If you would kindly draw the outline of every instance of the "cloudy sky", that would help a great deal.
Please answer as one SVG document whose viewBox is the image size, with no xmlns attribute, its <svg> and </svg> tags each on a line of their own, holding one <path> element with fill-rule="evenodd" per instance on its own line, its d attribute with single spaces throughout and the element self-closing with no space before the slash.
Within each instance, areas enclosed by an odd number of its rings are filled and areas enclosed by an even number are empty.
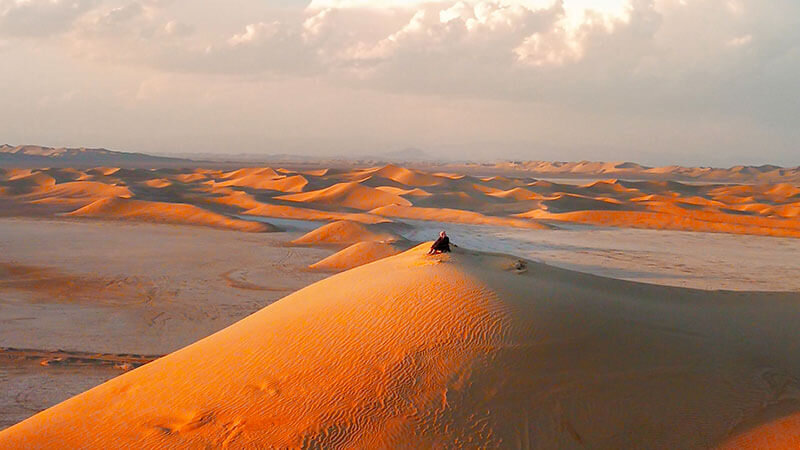
<svg viewBox="0 0 800 450">
<path fill-rule="evenodd" d="M 628 160 L 652 164 L 733 165 L 771 163 L 800 166 L 800 1 L 794 0 L 461 0 L 429 1 L 411 0 L 0 0 L 0 142 L 103 147 L 165 154 L 195 152 L 231 153 L 372 154 L 414 147 L 444 156 L 478 159 Z"/>
</svg>

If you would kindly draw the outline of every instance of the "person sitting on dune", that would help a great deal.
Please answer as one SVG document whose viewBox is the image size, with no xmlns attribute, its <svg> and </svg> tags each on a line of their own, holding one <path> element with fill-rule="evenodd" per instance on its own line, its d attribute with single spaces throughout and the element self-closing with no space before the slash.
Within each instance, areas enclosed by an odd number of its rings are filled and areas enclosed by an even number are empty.
<svg viewBox="0 0 800 450">
<path fill-rule="evenodd" d="M 429 255 L 434 254 L 444 253 L 448 253 L 451 251 L 450 246 L 450 241 L 445 231 L 441 231 L 439 238 L 435 241 L 431 247 L 430 251 L 428 253 Z"/>
</svg>

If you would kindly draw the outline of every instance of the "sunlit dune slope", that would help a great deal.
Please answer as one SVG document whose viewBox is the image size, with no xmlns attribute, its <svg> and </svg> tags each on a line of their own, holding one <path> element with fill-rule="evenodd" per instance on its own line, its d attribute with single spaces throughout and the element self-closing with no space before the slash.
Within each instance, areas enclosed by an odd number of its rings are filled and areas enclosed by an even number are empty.
<svg viewBox="0 0 800 450">
<path fill-rule="evenodd" d="M 238 179 L 246 177 L 260 177 L 271 178 L 275 177 L 279 175 L 275 170 L 269 167 L 251 167 L 240 169 L 222 174 L 222 178 L 229 179 Z"/>
<path fill-rule="evenodd" d="M 578 211 L 556 214 L 541 210 L 535 210 L 521 214 L 517 216 L 541 220 L 549 220 L 596 225 L 648 229 L 660 229 L 705 232 L 711 232 L 786 237 L 800 237 L 800 221 L 783 220 L 779 221 L 762 218 L 741 217 L 718 213 L 702 213 L 696 214 L 690 211 L 686 211 L 679 214 L 647 211 Z"/>
<path fill-rule="evenodd" d="M 301 175 L 281 176 L 275 175 L 269 176 L 262 174 L 253 174 L 232 178 L 218 184 L 221 186 L 229 186 L 246 187 L 255 189 L 272 190 L 282 192 L 294 193 L 301 192 L 308 183 L 307 179 Z"/>
<path fill-rule="evenodd" d="M 391 186 L 377 186 L 376 189 L 393 194 L 400 196 L 423 197 L 428 197 L 433 195 L 419 188 L 405 189 L 395 187 Z"/>
<path fill-rule="evenodd" d="M 92 203 L 69 214 L 67 216 L 112 219 L 121 219 L 161 223 L 200 225 L 240 231 L 254 232 L 277 231 L 277 228 L 267 224 L 234 219 L 187 204 L 155 202 L 117 198 L 106 198 Z"/>
<path fill-rule="evenodd" d="M 427 245 L 348 271 L 298 291 L 218 333 L 66 401 L 0 433 L 1 448 L 461 448 L 708 448 L 771 426 L 780 436 L 799 435 L 797 420 L 780 421 L 800 410 L 797 397 L 800 375 L 799 329 L 800 301 L 797 294 L 726 293 L 651 286 L 584 275 L 505 257 L 457 250 L 451 255 L 426 256 Z"/>
<path fill-rule="evenodd" d="M 149 187 L 157 189 L 162 189 L 171 186 L 172 182 L 165 178 L 153 178 L 155 179 L 146 180 L 143 184 Z"/>
<path fill-rule="evenodd" d="M 437 176 L 423 172 L 393 165 L 392 164 L 379 168 L 371 172 L 372 175 L 392 180 L 407 186 L 418 187 L 434 186 L 440 184 L 444 181 L 442 177 Z"/>
<path fill-rule="evenodd" d="M 372 224 L 389 222 L 389 219 L 374 215 L 362 213 L 343 213 L 332 211 L 323 211 L 314 209 L 297 207 L 286 205 L 279 205 L 265 204 L 243 212 L 244 215 L 293 219 L 317 221 L 346 220 L 368 224 Z"/>
<path fill-rule="evenodd" d="M 433 208 L 405 207 L 393 205 L 374 209 L 369 213 L 382 216 L 427 221 L 433 221 L 482 225 L 509 226 L 521 228 L 544 229 L 548 227 L 533 220 L 527 220 L 504 217 L 488 216 L 472 211 L 443 208 Z"/>
<path fill-rule="evenodd" d="M 533 192 L 523 188 L 518 187 L 513 189 L 505 190 L 506 191 L 500 190 L 493 192 L 488 193 L 488 195 L 499 198 L 520 201 L 533 199 L 538 198 L 537 194 Z"/>
<path fill-rule="evenodd" d="M 92 169 L 0 169 L 0 216 L 22 215 L 49 216 L 72 211 L 104 198 L 117 197 L 150 202 L 184 202 L 201 209 L 210 209 L 225 214 L 321 221 L 347 220 L 365 223 L 387 222 L 389 218 L 528 228 L 548 228 L 543 223 L 563 222 L 605 226 L 794 237 L 800 237 L 800 186 L 785 182 L 774 184 L 690 184 L 673 181 L 630 181 L 611 178 L 580 185 L 556 183 L 525 177 L 488 177 L 428 172 L 392 165 L 359 169 L 340 168 L 312 170 L 257 167 L 228 171 L 209 169 L 141 169 L 100 167 Z M 557 170 L 600 171 L 605 175 L 622 176 L 626 171 L 638 169 L 625 163 L 582 163 L 553 163 Z"/>
<path fill-rule="evenodd" d="M 36 190 L 25 198 L 35 202 L 61 202 L 65 203 L 78 202 L 89 203 L 95 200 L 107 198 L 129 198 L 133 196 L 131 192 L 127 187 L 91 181 L 74 181 L 41 188 Z"/>
<path fill-rule="evenodd" d="M 358 242 L 366 241 L 379 242 L 396 242 L 404 239 L 400 236 L 378 225 L 370 225 L 346 220 L 342 220 L 327 224 L 322 226 L 291 242 L 300 245 L 328 244 L 347 245 Z"/>
<path fill-rule="evenodd" d="M 396 244 L 383 242 L 369 241 L 362 241 L 354 244 L 340 251 L 309 266 L 310 269 L 325 271 L 340 271 L 350 269 L 394 255 L 402 252 L 401 247 Z"/>
<path fill-rule="evenodd" d="M 295 202 L 308 203 L 315 203 L 339 206 L 361 210 L 370 210 L 381 206 L 394 205 L 411 206 L 411 202 L 400 196 L 354 182 L 349 182 L 338 184 L 316 191 L 280 196 L 277 199 Z"/>
</svg>

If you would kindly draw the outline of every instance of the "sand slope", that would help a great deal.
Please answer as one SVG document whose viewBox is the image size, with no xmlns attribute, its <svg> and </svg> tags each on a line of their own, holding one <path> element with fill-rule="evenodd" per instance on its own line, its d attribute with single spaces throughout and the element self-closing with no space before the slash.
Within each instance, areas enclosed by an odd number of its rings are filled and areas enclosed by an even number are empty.
<svg viewBox="0 0 800 450">
<path fill-rule="evenodd" d="M 771 184 L 687 184 L 669 180 L 651 181 L 629 181 L 613 178 L 577 185 L 550 182 L 524 177 L 482 177 L 445 173 L 432 173 L 391 165 L 361 169 L 275 170 L 269 167 L 244 168 L 227 172 L 209 169 L 139 169 L 98 167 L 93 169 L 0 169 L 0 216 L 26 215 L 45 216 L 74 211 L 94 201 L 109 197 L 121 197 L 144 201 L 183 203 L 227 213 L 319 221 L 344 220 L 372 223 L 386 221 L 380 217 L 533 228 L 546 228 L 539 221 L 551 222 L 550 228 L 557 227 L 556 221 L 606 226 L 800 237 L 800 187 L 786 182 Z M 643 170 L 623 163 L 582 163 L 557 163 L 553 168 L 575 174 L 596 171 L 605 175 L 621 176 L 631 169 Z M 697 174 L 712 174 L 704 169 Z"/>
<path fill-rule="evenodd" d="M 347 270 L 382 259 L 402 252 L 402 249 L 397 245 L 385 242 L 363 241 L 354 244 L 309 266 L 310 269 L 325 271 L 340 271 Z"/>
<path fill-rule="evenodd" d="M 342 244 L 348 245 L 353 243 L 365 241 L 376 242 L 394 242 L 404 240 L 401 236 L 386 230 L 378 225 L 370 225 L 347 220 L 342 220 L 324 225 L 308 233 L 291 242 L 298 245 L 333 244 L 341 245 Z"/>
<path fill-rule="evenodd" d="M 489 216 L 470 211 L 445 208 L 433 208 L 407 207 L 392 205 L 374 209 L 369 213 L 381 216 L 411 219 L 416 220 L 471 224 L 480 225 L 508 226 L 521 228 L 544 229 L 549 227 L 532 220 L 524 220 L 512 218 Z"/>
<path fill-rule="evenodd" d="M 277 228 L 268 224 L 234 219 L 202 209 L 193 205 L 183 204 L 145 201 L 119 198 L 108 198 L 99 200 L 68 214 L 72 217 L 85 217 L 111 219 L 120 219 L 162 223 L 198 225 L 208 226 L 217 228 L 251 232 L 277 231 Z"/>
<path fill-rule="evenodd" d="M 295 202 L 327 204 L 362 210 L 370 210 L 381 206 L 394 205 L 410 206 L 411 202 L 400 196 L 354 182 L 340 183 L 321 190 L 281 196 L 276 198 L 282 200 Z"/>
<path fill-rule="evenodd" d="M 791 414 L 800 411 L 800 350 L 793 342 L 799 342 L 800 299 L 797 294 L 772 294 L 709 292 L 644 285 L 584 275 L 506 257 L 465 252 L 428 257 L 424 246 L 336 275 L 299 291 L 220 332 L 71 399 L 0 433 L 0 447 L 162 448 L 166 447 L 295 448 L 707 448 L 724 443 L 787 443 L 791 440 L 737 440 L 750 431 L 797 437 L 800 431 Z"/>
</svg>

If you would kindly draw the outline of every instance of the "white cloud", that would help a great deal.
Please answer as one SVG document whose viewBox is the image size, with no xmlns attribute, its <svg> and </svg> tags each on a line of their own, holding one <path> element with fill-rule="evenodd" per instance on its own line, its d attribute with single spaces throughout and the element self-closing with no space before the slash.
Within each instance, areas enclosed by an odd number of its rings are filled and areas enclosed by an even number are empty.
<svg viewBox="0 0 800 450">
<path fill-rule="evenodd" d="M 268 23 L 261 22 L 253 24 L 249 24 L 245 26 L 245 31 L 234 35 L 228 39 L 228 43 L 233 46 L 249 44 L 269 39 L 277 35 L 280 29 L 280 23 L 276 21 Z"/>
</svg>

